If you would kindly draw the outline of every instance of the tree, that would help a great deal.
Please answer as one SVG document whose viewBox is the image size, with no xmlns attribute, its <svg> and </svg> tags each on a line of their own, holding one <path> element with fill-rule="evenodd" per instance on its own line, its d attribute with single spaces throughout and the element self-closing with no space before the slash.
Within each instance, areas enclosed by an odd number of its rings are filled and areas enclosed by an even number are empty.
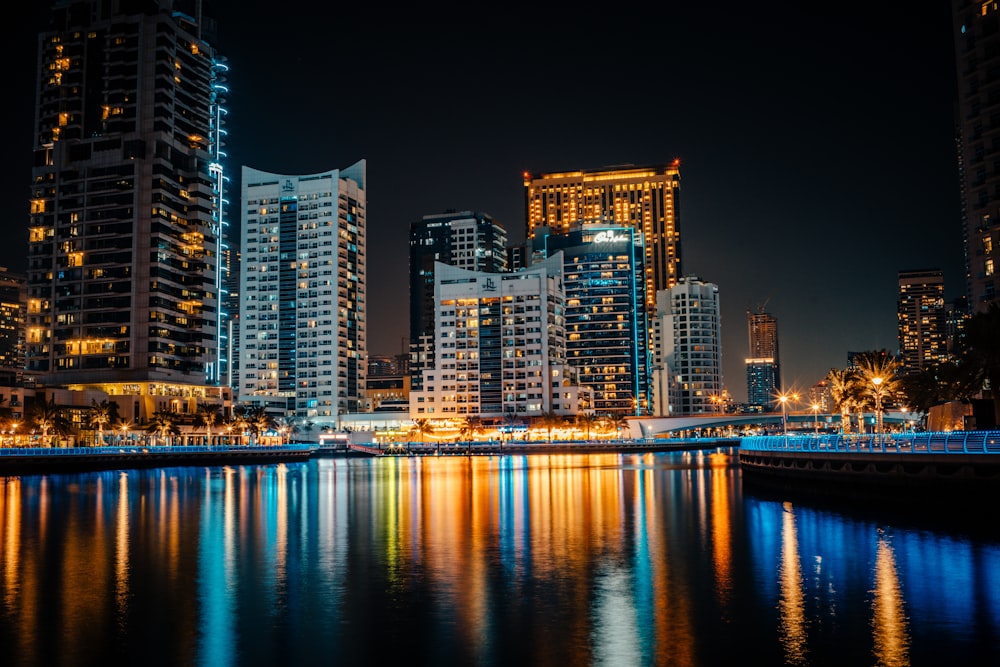
<svg viewBox="0 0 1000 667">
<path fill-rule="evenodd" d="M 576 415 L 575 418 L 576 425 L 580 428 L 585 431 L 586 436 L 586 440 L 590 440 L 592 430 L 597 426 L 598 418 L 591 412 L 584 412 Z"/>
<path fill-rule="evenodd" d="M 425 441 L 425 436 L 433 431 L 433 428 L 427 419 L 415 419 L 412 427 L 411 432 L 418 436 L 421 442 Z"/>
<path fill-rule="evenodd" d="M 89 416 L 89 421 L 92 426 L 96 426 L 98 430 L 98 435 L 97 440 L 100 445 L 104 440 L 104 427 L 114 422 L 118 417 L 118 407 L 117 403 L 106 400 L 99 402 L 92 398 L 91 412 Z"/>
<path fill-rule="evenodd" d="M 221 413 L 218 405 L 213 404 L 199 403 L 195 417 L 195 424 L 201 426 L 205 426 L 206 430 L 206 441 L 210 446 L 211 442 L 211 429 L 221 418 Z"/>
<path fill-rule="evenodd" d="M 48 403 L 42 402 L 34 405 L 31 416 L 31 420 L 42 432 L 42 440 L 47 442 L 50 430 L 57 429 L 60 419 L 64 419 L 61 409 L 56 406 L 52 398 Z"/>
<path fill-rule="evenodd" d="M 290 438 L 292 434 L 299 432 L 299 418 L 289 415 L 274 418 L 273 423 L 281 435 L 282 439 L 282 444 L 285 444 L 286 435 Z"/>
<path fill-rule="evenodd" d="M 553 411 L 544 412 L 536 418 L 539 425 L 546 430 L 548 443 L 552 441 L 552 430 L 560 426 L 564 423 L 563 417 Z"/>
<path fill-rule="evenodd" d="M 831 368 L 826 376 L 829 384 L 831 399 L 835 408 L 841 412 L 841 429 L 843 433 L 849 433 L 851 429 L 850 413 L 855 402 L 856 384 L 854 374 L 848 369 L 842 370 Z"/>
<path fill-rule="evenodd" d="M 180 430 L 176 422 L 176 415 L 171 412 L 162 410 L 154 413 L 146 427 L 148 433 L 162 437 L 168 445 L 172 443 L 172 436 L 179 435 Z"/>
<path fill-rule="evenodd" d="M 615 432 L 619 439 L 621 436 L 621 431 L 628 428 L 628 418 L 626 415 L 619 413 L 615 413 L 607 415 L 606 420 L 609 429 Z"/>
</svg>

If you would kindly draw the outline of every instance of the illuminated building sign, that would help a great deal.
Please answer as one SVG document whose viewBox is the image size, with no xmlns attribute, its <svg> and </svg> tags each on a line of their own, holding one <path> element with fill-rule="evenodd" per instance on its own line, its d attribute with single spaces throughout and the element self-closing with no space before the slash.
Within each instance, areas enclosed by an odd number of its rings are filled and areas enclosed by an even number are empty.
<svg viewBox="0 0 1000 667">
<path fill-rule="evenodd" d="M 606 230 L 597 233 L 593 238 L 593 243 L 604 243 L 625 242 L 629 240 L 627 233 L 616 233 L 610 230 Z"/>
</svg>

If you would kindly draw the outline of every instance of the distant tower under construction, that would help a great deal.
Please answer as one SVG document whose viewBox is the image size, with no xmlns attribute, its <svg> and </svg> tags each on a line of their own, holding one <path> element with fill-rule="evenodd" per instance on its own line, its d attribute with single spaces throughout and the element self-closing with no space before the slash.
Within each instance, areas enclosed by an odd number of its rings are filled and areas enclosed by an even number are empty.
<svg viewBox="0 0 1000 667">
<path fill-rule="evenodd" d="M 775 393 L 781 388 L 778 342 L 777 319 L 760 307 L 757 312 L 747 311 L 749 342 L 748 356 L 746 360 L 748 404 L 761 406 L 765 411 L 773 407 Z"/>
</svg>

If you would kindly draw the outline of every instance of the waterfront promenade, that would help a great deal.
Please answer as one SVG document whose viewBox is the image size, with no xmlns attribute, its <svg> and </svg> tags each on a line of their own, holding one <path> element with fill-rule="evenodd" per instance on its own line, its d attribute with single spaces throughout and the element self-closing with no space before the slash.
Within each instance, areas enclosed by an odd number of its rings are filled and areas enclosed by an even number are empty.
<svg viewBox="0 0 1000 667">
<path fill-rule="evenodd" d="M 0 475 L 8 475 L 183 466 L 243 465 L 250 464 L 305 461 L 313 454 L 315 447 L 311 445 L 249 445 L 227 446 L 140 446 L 55 448 L 25 447 L 0 448 Z"/>
<path fill-rule="evenodd" d="M 739 438 L 661 438 L 572 441 L 496 441 L 441 443 L 409 442 L 373 445 L 353 444 L 338 451 L 371 456 L 449 456 L 601 453 L 631 453 L 689 451 L 739 446 Z"/>
<path fill-rule="evenodd" d="M 777 487 L 805 489 L 817 492 L 832 492 L 871 495 L 901 495 L 911 499 L 1000 499 L 1000 431 L 891 433 L 883 434 L 807 434 L 743 437 L 739 443 L 739 460 L 745 481 Z"/>
</svg>

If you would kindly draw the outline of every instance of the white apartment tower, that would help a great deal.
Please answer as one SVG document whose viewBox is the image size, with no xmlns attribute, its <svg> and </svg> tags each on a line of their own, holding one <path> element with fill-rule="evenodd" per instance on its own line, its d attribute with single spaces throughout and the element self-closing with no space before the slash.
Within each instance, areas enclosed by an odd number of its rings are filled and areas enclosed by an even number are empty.
<svg viewBox="0 0 1000 667">
<path fill-rule="evenodd" d="M 671 289 L 657 291 L 657 310 L 653 332 L 654 343 L 653 358 L 653 397 L 656 415 L 678 416 L 715 413 L 721 411 L 723 392 L 721 342 L 721 323 L 718 286 L 701 280 L 693 276 L 684 276 Z"/>
<path fill-rule="evenodd" d="M 306 175 L 283 175 L 242 167 L 242 259 L 240 291 L 239 401 L 263 406 L 273 410 L 318 421 L 335 421 L 338 415 L 361 410 L 367 369 L 366 330 L 366 162 L 362 160 L 347 168 Z"/>
<path fill-rule="evenodd" d="M 495 273 L 467 270 L 438 262 L 434 268 L 435 282 L 434 299 L 435 365 L 423 371 L 421 388 L 410 392 L 410 416 L 414 419 L 536 417 L 548 412 L 571 415 L 590 410 L 590 391 L 579 386 L 574 370 L 565 363 L 565 295 L 562 276 L 563 256 L 559 254 L 516 273 Z"/>
</svg>

